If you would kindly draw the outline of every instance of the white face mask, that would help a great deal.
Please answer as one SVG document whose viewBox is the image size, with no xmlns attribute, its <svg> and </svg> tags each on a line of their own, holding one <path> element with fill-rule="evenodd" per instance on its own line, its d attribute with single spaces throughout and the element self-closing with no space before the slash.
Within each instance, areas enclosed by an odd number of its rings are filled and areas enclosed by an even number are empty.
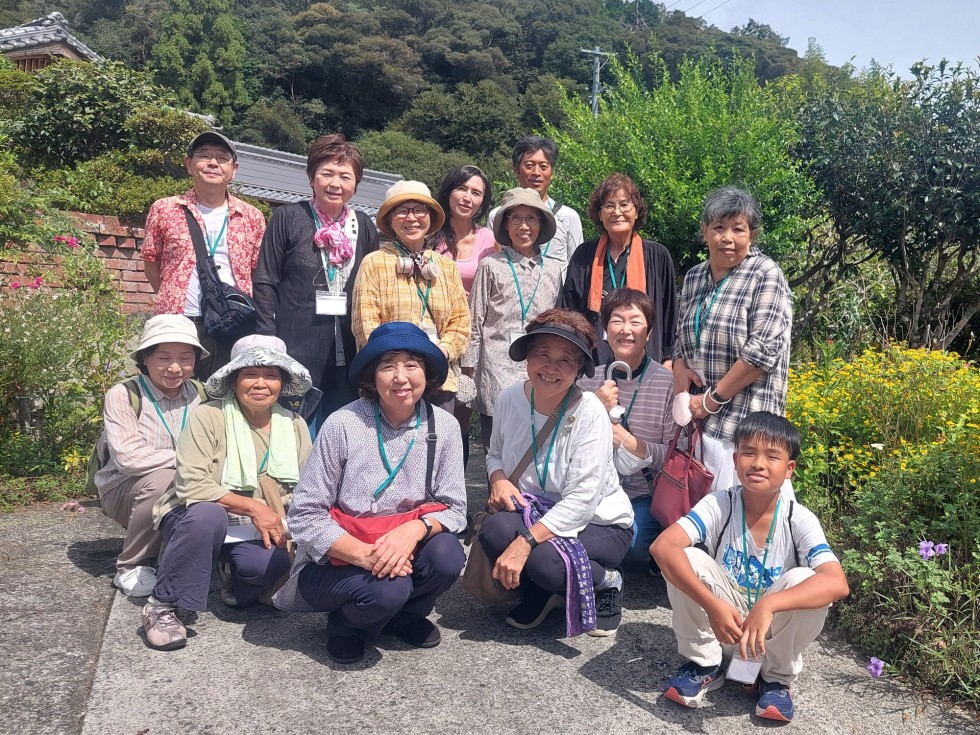
<svg viewBox="0 0 980 735">
<path fill-rule="evenodd" d="M 672 406 L 672 415 L 675 422 L 678 426 L 687 426 L 692 420 L 692 414 L 690 409 L 691 395 L 687 392 L 683 392 L 675 395 Z"/>
</svg>

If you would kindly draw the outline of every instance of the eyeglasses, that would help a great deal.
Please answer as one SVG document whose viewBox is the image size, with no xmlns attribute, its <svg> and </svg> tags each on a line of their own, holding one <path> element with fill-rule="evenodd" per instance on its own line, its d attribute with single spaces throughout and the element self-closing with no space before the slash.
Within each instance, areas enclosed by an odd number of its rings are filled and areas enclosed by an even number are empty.
<svg viewBox="0 0 980 735">
<path fill-rule="evenodd" d="M 220 165 L 225 165 L 233 161 L 233 157 L 227 153 L 211 153 L 203 151 L 193 153 L 192 159 L 199 162 L 208 162 L 213 159 Z"/>
<path fill-rule="evenodd" d="M 631 212 L 634 208 L 634 204 L 631 202 L 620 203 L 622 204 L 610 203 L 604 204 L 601 208 L 604 213 L 612 214 L 618 211 L 625 214 Z"/>
<path fill-rule="evenodd" d="M 416 205 L 397 208 L 393 211 L 393 215 L 398 218 L 403 219 L 408 218 L 410 214 L 414 215 L 418 220 L 428 216 L 430 212 L 428 207 L 424 205 Z"/>
<path fill-rule="evenodd" d="M 538 215 L 532 215 L 523 217 L 512 215 L 508 215 L 507 222 L 518 226 L 525 225 L 529 226 L 540 225 L 541 219 Z"/>
</svg>

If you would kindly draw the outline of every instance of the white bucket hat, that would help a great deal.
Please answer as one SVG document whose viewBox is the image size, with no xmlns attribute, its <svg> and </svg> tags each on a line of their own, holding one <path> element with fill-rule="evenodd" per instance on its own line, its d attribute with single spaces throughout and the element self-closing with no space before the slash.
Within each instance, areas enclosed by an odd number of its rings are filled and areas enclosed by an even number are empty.
<svg viewBox="0 0 980 735">
<path fill-rule="evenodd" d="M 231 378 L 237 371 L 247 367 L 268 366 L 277 367 L 289 375 L 288 380 L 284 380 L 280 395 L 305 395 L 313 385 L 308 370 L 300 363 L 286 354 L 285 343 L 278 337 L 262 335 L 252 335 L 240 338 L 231 349 L 231 362 L 218 370 L 208 379 L 205 388 L 209 396 L 219 399 L 230 397 L 235 391 Z"/>
<path fill-rule="evenodd" d="M 160 314 L 151 318 L 145 323 L 139 345 L 130 355 L 135 360 L 139 358 L 139 354 L 144 350 L 162 343 L 177 343 L 186 344 L 201 350 L 201 357 L 206 359 L 210 354 L 201 344 L 198 338 L 195 324 L 185 316 L 177 314 Z"/>
</svg>

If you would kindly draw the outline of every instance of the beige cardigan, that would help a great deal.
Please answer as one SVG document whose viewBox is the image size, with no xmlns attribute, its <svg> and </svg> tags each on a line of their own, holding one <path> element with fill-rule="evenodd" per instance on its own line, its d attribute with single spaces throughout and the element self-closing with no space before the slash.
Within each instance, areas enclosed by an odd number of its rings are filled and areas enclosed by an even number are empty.
<svg viewBox="0 0 980 735">
<path fill-rule="evenodd" d="M 176 452 L 176 477 L 174 485 L 155 503 L 153 510 L 153 526 L 158 529 L 161 519 L 174 508 L 199 502 L 216 501 L 231 491 L 220 484 L 227 454 L 224 419 L 220 401 L 211 401 L 199 406 L 189 415 L 185 429 L 179 435 Z M 312 448 L 308 426 L 301 417 L 295 414 L 293 420 L 300 469 L 305 463 Z M 261 461 L 269 444 L 268 434 L 252 429 L 252 436 L 255 448 L 257 466 Z M 292 488 L 281 487 L 284 506 L 291 498 Z"/>
</svg>

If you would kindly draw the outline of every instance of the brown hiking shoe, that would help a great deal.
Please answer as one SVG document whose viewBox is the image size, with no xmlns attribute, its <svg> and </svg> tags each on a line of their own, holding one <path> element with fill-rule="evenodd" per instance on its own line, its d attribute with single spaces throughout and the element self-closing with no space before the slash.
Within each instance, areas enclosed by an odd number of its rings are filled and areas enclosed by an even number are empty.
<svg viewBox="0 0 980 735">
<path fill-rule="evenodd" d="M 186 629 L 176 616 L 176 607 L 172 605 L 147 603 L 142 609 L 142 626 L 146 636 L 147 645 L 158 650 L 170 650 L 185 647 L 187 638 Z"/>
</svg>

